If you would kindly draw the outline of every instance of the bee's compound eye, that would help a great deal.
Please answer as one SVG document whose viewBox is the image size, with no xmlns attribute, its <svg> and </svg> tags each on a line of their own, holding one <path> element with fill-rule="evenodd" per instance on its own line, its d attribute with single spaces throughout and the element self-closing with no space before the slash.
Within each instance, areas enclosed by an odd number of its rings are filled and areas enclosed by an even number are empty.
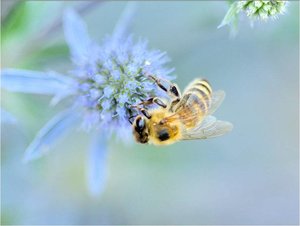
<svg viewBox="0 0 300 226">
<path fill-rule="evenodd" d="M 137 126 L 139 129 L 143 129 L 145 126 L 145 122 L 143 118 L 141 117 L 137 119 Z"/>
</svg>

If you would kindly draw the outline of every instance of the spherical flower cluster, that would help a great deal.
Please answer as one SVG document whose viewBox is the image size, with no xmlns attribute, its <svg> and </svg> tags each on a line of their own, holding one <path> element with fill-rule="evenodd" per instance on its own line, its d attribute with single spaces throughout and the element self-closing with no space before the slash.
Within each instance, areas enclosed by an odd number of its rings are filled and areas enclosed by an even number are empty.
<svg viewBox="0 0 300 226">
<path fill-rule="evenodd" d="M 144 99 L 158 95 L 162 95 L 154 83 L 148 76 L 153 75 L 166 79 L 172 79 L 168 75 L 173 70 L 163 67 L 168 60 L 166 53 L 156 50 L 148 50 L 146 41 L 141 40 L 134 44 L 132 36 L 127 38 L 120 40 L 115 40 L 112 38 L 107 38 L 101 46 L 94 45 L 84 59 L 76 62 L 76 69 L 71 73 L 75 76 L 77 83 L 77 105 L 81 105 L 84 109 L 84 127 L 88 129 L 93 126 L 103 127 L 115 129 L 117 127 L 117 131 L 123 128 L 130 126 L 128 119 L 138 113 L 132 106 Z"/>
<path fill-rule="evenodd" d="M 248 17 L 252 19 L 257 19 L 266 20 L 270 18 L 277 18 L 278 16 L 279 15 L 284 13 L 286 9 L 286 1 L 274 0 L 269 1 L 255 0 L 256 1 L 250 0 L 252 1 L 239 1 L 237 4 L 238 11 L 245 11 Z"/>
<path fill-rule="evenodd" d="M 116 132 L 121 141 L 127 141 L 127 137 L 131 137 L 129 118 L 140 113 L 133 106 L 145 99 L 156 96 L 167 95 L 149 78 L 149 74 L 165 80 L 172 80 L 170 73 L 174 70 L 164 67 L 169 60 L 165 52 L 157 50 L 149 50 L 146 41 L 142 40 L 135 42 L 128 32 L 136 7 L 137 2 L 128 2 L 111 36 L 106 38 L 100 45 L 96 43 L 90 38 L 86 24 L 74 10 L 68 9 L 64 14 L 63 21 L 65 38 L 70 50 L 71 59 L 74 65 L 73 69 L 66 75 L 54 72 L 45 72 L 11 68 L 1 70 L 1 87 L 9 91 L 53 96 L 52 105 L 61 101 L 64 108 L 43 126 L 25 151 L 24 160 L 26 162 L 39 158 L 48 152 L 58 139 L 75 128 L 80 124 L 90 132 L 91 144 L 89 148 L 87 169 L 89 190 L 93 194 L 100 194 L 104 187 L 106 176 L 107 147 L 111 132 Z M 6 114 L 8 120 L 9 114 Z"/>
</svg>

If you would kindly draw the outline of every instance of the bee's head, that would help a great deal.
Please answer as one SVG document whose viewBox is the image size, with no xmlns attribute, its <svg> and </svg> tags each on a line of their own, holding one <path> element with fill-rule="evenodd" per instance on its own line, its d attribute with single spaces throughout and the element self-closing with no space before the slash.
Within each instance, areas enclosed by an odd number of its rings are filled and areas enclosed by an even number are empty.
<svg viewBox="0 0 300 226">
<path fill-rule="evenodd" d="M 142 143 L 148 143 L 149 139 L 149 135 L 147 126 L 146 125 L 146 118 L 140 115 L 138 115 L 135 119 L 133 123 L 133 133 L 135 138 L 137 142 Z"/>
</svg>

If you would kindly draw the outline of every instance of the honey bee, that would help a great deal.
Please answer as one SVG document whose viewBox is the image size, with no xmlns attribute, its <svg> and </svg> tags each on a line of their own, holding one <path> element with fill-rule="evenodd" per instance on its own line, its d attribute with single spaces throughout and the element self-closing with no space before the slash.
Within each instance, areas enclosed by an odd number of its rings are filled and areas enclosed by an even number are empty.
<svg viewBox="0 0 300 226">
<path fill-rule="evenodd" d="M 151 98 L 131 107 L 138 109 L 142 114 L 135 116 L 133 123 L 133 133 L 137 142 L 145 144 L 146 143 L 150 143 L 156 145 L 168 145 L 178 141 L 184 140 L 205 139 L 223 135 L 231 131 L 233 127 L 232 123 L 218 120 L 212 115 L 221 104 L 225 97 L 225 92 L 221 90 L 213 91 L 208 81 L 204 79 L 197 79 L 190 83 L 181 96 L 180 91 L 177 85 L 165 80 L 159 79 L 151 75 L 149 77 L 163 90 L 169 95 L 171 100 L 166 103 L 157 97 Z M 152 104 L 157 104 L 159 108 L 149 110 L 145 107 Z"/>
</svg>

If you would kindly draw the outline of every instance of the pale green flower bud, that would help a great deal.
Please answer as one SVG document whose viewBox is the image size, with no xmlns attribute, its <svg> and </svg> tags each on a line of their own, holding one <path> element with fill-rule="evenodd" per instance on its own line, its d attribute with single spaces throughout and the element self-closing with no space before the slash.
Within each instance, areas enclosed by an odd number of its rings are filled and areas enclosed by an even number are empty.
<svg viewBox="0 0 300 226">
<path fill-rule="evenodd" d="M 270 18 L 276 18 L 279 16 L 278 15 L 282 14 L 286 11 L 286 7 L 287 1 L 275 1 L 277 0 L 269 1 L 265 1 L 259 0 L 255 1 L 251 0 L 253 1 L 241 1 L 237 3 L 237 8 L 238 12 L 245 12 L 248 17 L 254 20 L 259 19 L 263 20 L 267 20 Z"/>
</svg>

